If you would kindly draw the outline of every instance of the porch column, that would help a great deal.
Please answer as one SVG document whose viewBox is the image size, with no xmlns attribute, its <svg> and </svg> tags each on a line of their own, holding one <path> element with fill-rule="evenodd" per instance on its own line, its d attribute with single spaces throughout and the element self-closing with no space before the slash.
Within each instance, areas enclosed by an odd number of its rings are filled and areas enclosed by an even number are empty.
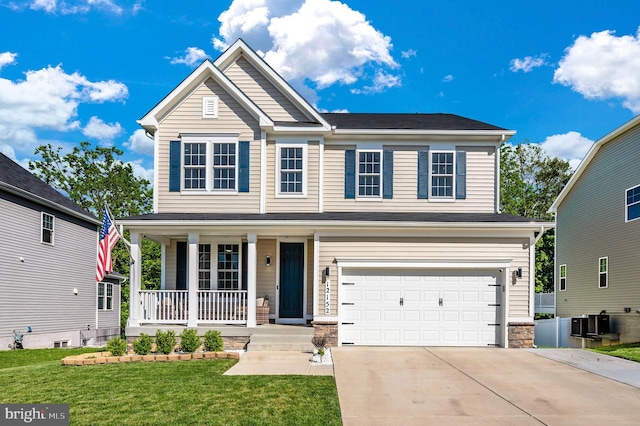
<svg viewBox="0 0 640 426">
<path fill-rule="evenodd" d="M 248 247 L 247 260 L 248 267 L 247 276 L 248 283 L 247 284 L 247 327 L 256 327 L 257 324 L 256 319 L 256 313 L 257 275 L 256 271 L 257 267 L 257 251 L 256 246 L 257 238 L 256 234 L 247 234 Z"/>
<path fill-rule="evenodd" d="M 198 251 L 199 233 L 189 233 L 188 238 L 188 270 L 187 274 L 188 286 L 188 327 L 196 327 L 198 318 Z"/>
<path fill-rule="evenodd" d="M 130 266 L 130 294 L 129 301 L 130 301 L 128 325 L 131 326 L 140 326 L 140 309 L 141 307 L 139 291 L 141 290 L 141 271 L 142 267 L 140 245 L 140 233 L 131 231 L 130 236 L 131 248 L 130 246 L 132 262 Z"/>
</svg>

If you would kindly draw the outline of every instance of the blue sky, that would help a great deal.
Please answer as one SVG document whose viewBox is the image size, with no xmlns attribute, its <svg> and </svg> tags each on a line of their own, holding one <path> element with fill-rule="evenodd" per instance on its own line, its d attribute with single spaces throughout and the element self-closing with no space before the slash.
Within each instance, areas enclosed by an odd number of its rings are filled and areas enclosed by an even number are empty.
<svg viewBox="0 0 640 426">
<path fill-rule="evenodd" d="M 68 149 L 84 140 L 105 146 L 119 146 L 138 174 L 151 180 L 153 147 L 136 122 L 192 71 L 206 56 L 214 60 L 224 48 L 241 36 L 321 111 L 454 113 L 517 131 L 512 143 L 528 141 L 542 144 L 549 154 L 578 163 L 592 143 L 640 112 L 640 2 L 623 0 L 608 2 L 585 0 L 520 2 L 506 1 L 406 0 L 395 2 L 376 0 L 248 0 L 220 1 L 66 0 L 0 0 L 0 20 L 3 29 L 0 41 L 0 151 L 24 165 L 31 158 L 36 147 L 47 142 Z"/>
</svg>

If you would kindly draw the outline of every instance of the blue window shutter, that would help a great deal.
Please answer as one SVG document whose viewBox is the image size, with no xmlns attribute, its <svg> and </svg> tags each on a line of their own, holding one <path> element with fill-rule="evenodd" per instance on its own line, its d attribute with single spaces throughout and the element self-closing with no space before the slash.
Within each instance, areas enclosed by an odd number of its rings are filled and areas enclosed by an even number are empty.
<svg viewBox="0 0 640 426">
<path fill-rule="evenodd" d="M 419 150 L 418 153 L 418 199 L 429 199 L 429 175 L 428 171 L 429 157 L 429 150 Z"/>
<path fill-rule="evenodd" d="M 345 150 L 345 199 L 355 199 L 355 192 L 356 160 L 355 162 L 356 150 Z"/>
<path fill-rule="evenodd" d="M 393 150 L 383 150 L 383 199 L 393 199 Z"/>
<path fill-rule="evenodd" d="M 169 192 L 179 192 L 181 187 L 181 141 L 170 141 L 169 178 Z"/>
<path fill-rule="evenodd" d="M 239 153 L 238 192 L 249 192 L 250 173 L 249 169 L 250 161 L 250 141 L 239 141 Z"/>
<path fill-rule="evenodd" d="M 466 199 L 466 151 L 457 151 L 456 154 L 456 199 Z"/>
<path fill-rule="evenodd" d="M 178 241 L 176 247 L 176 290 L 187 290 L 187 243 L 183 241 Z"/>
</svg>

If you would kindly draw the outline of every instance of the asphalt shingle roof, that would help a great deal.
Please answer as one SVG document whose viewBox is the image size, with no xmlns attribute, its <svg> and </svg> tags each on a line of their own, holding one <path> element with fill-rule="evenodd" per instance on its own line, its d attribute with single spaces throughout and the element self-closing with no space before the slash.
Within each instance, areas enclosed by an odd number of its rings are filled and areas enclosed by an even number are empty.
<svg viewBox="0 0 640 426">
<path fill-rule="evenodd" d="M 437 113 L 432 114 L 410 113 L 324 113 L 321 114 L 326 121 L 340 129 L 368 129 L 411 130 L 507 130 L 496 126 L 453 114 Z"/>
<path fill-rule="evenodd" d="M 16 188 L 33 196 L 33 199 L 37 201 L 38 198 L 43 199 L 58 206 L 66 208 L 86 217 L 96 219 L 93 215 L 82 208 L 65 196 L 35 176 L 5 155 L 0 152 L 0 184 L 4 184 Z"/>
</svg>

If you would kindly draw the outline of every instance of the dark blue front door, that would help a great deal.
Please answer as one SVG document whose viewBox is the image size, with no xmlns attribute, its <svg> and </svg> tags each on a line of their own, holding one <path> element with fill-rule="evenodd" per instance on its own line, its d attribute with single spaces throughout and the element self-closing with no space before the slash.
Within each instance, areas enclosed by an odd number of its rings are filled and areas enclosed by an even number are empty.
<svg viewBox="0 0 640 426">
<path fill-rule="evenodd" d="M 303 295 L 304 273 L 304 243 L 280 243 L 280 287 L 279 318 L 302 318 L 303 314 Z"/>
</svg>

